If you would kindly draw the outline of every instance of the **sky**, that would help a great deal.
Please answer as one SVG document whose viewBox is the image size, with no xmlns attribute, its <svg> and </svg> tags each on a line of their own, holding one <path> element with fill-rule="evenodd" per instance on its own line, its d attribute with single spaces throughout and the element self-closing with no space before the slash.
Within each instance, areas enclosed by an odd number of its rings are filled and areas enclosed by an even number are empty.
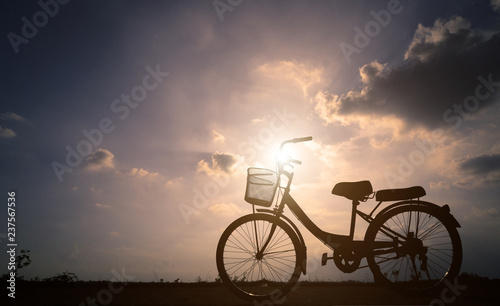
<svg viewBox="0 0 500 306">
<path fill-rule="evenodd" d="M 319 228 L 339 234 L 349 234 L 350 201 L 331 194 L 331 188 L 340 181 L 370 180 L 375 190 L 423 185 L 428 194 L 421 199 L 449 207 L 459 223 L 464 253 L 462 271 L 493 278 L 500 278 L 500 203 L 500 99 L 500 1 L 490 1 L 228 1 L 140 1 L 70 2 L 41 1 L 9 1 L 1 19 L 0 185 L 3 207 L 0 211 L 1 273 L 7 272 L 7 192 L 15 191 L 17 250 L 31 250 L 32 265 L 19 272 L 27 278 L 46 278 L 69 270 L 83 280 L 111 279 L 114 271 L 124 271 L 134 281 L 212 280 L 216 279 L 215 250 L 220 234 L 234 220 L 253 211 L 244 200 L 247 167 L 274 168 L 274 153 L 283 139 L 312 136 L 312 142 L 291 146 L 290 154 L 304 163 L 296 167 L 292 195 Z M 308 280 L 371 279 L 368 268 L 346 275 L 330 264 L 320 268 L 320 255 L 328 250 L 287 212 L 305 236 L 308 249 Z M 366 226 L 359 218 L 355 239 L 363 239 Z M 359 205 L 367 213 L 376 205 L 374 200 Z"/>
</svg>

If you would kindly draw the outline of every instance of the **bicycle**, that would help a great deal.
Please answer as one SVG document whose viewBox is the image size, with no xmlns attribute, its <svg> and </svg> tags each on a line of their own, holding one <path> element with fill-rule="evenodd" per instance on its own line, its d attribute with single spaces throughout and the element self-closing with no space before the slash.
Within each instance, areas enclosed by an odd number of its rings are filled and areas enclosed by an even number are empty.
<svg viewBox="0 0 500 306">
<path fill-rule="evenodd" d="M 457 229 L 460 225 L 450 212 L 448 204 L 442 206 L 419 199 L 427 194 L 422 186 L 374 191 L 369 181 L 342 182 L 335 185 L 331 193 L 352 200 L 350 235 L 339 235 L 323 231 L 309 218 L 290 194 L 294 173 L 284 169 L 293 164 L 301 165 L 300 161 L 288 157 L 283 160 L 277 160 L 277 171 L 252 167 L 248 169 L 245 200 L 252 205 L 253 212 L 233 221 L 222 234 L 217 247 L 216 256 L 217 268 L 222 281 L 237 297 L 252 301 L 276 300 L 288 293 L 297 285 L 301 274 L 306 274 L 307 260 L 306 244 L 297 226 L 283 213 L 286 205 L 304 227 L 333 251 L 333 256 L 323 253 L 321 265 L 325 266 L 328 260 L 333 260 L 338 269 L 347 274 L 362 268 L 369 267 L 376 283 L 383 284 L 402 294 L 432 294 L 441 289 L 446 280 L 452 282 L 459 272 L 462 260 L 462 245 Z M 363 240 L 354 240 L 356 215 L 369 223 Z M 359 204 L 373 198 L 379 202 L 368 215 L 357 208 Z M 310 141 L 312 136 L 283 141 L 278 152 L 283 152 L 284 146 L 291 143 Z M 374 216 L 381 203 L 395 202 L 382 209 Z M 282 175 L 288 179 L 285 185 L 281 186 Z M 366 258 L 367 265 L 361 266 L 362 258 Z M 275 198 L 277 203 L 274 208 L 269 210 Z"/>
</svg>

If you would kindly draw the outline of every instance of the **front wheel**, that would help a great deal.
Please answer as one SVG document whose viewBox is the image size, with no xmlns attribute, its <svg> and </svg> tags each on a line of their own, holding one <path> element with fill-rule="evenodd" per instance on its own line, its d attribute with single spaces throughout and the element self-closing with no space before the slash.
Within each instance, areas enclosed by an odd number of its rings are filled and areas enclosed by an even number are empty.
<svg viewBox="0 0 500 306">
<path fill-rule="evenodd" d="M 405 294 L 432 294 L 441 289 L 446 280 L 453 283 L 459 272 L 462 259 L 462 250 L 461 241 L 455 225 L 450 222 L 446 213 L 436 206 L 424 206 L 415 204 L 397 207 L 378 217 L 373 221 L 367 230 L 365 240 L 370 249 L 367 258 L 368 263 L 376 281 L 387 285 L 396 291 Z"/>
<path fill-rule="evenodd" d="M 280 299 L 293 288 L 299 278 L 301 269 L 300 252 L 301 245 L 297 236 L 291 227 L 282 220 L 268 214 L 251 214 L 240 218 L 233 222 L 223 233 L 218 243 L 216 255 L 217 268 L 221 279 L 232 292 L 240 298 L 252 301 L 259 301 Z M 265 248 L 262 252 L 263 245 Z"/>
</svg>

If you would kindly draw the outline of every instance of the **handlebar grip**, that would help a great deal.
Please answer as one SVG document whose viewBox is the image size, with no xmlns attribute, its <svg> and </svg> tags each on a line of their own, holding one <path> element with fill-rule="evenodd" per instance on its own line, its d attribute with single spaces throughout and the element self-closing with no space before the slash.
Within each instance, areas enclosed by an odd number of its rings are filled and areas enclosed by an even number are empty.
<svg viewBox="0 0 500 306">
<path fill-rule="evenodd" d="M 313 139 L 312 136 L 307 136 L 309 137 L 295 138 L 293 139 L 293 143 L 301 142 L 310 141 Z"/>
<path fill-rule="evenodd" d="M 294 163 L 300 165 L 302 164 L 302 162 L 298 160 L 292 159 L 290 159 L 290 163 Z"/>
</svg>

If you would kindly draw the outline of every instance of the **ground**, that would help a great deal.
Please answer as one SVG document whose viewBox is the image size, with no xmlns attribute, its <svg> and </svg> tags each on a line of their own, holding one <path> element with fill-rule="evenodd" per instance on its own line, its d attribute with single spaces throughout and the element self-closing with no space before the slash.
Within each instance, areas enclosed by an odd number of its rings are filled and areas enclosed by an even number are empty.
<svg viewBox="0 0 500 306">
<path fill-rule="evenodd" d="M 75 282 L 71 283 L 57 282 L 17 282 L 15 305 L 38 305 L 63 306 L 67 305 L 80 306 L 111 305 L 115 306 L 130 305 L 213 305 L 221 306 L 228 305 L 254 305 L 237 298 L 220 283 L 129 283 L 124 286 L 120 283 L 102 282 Z M 444 294 L 444 301 L 440 294 L 431 298 L 419 297 L 408 297 L 399 295 L 386 288 L 367 283 L 316 283 L 304 282 L 295 290 L 288 295 L 281 305 L 427 305 L 451 305 L 446 302 L 450 302 L 454 305 L 500 305 L 500 296 L 497 291 L 500 287 L 500 280 L 490 280 L 465 285 L 461 284 L 457 297 L 451 289 Z M 262 305 L 273 305 L 269 303 Z"/>
</svg>

